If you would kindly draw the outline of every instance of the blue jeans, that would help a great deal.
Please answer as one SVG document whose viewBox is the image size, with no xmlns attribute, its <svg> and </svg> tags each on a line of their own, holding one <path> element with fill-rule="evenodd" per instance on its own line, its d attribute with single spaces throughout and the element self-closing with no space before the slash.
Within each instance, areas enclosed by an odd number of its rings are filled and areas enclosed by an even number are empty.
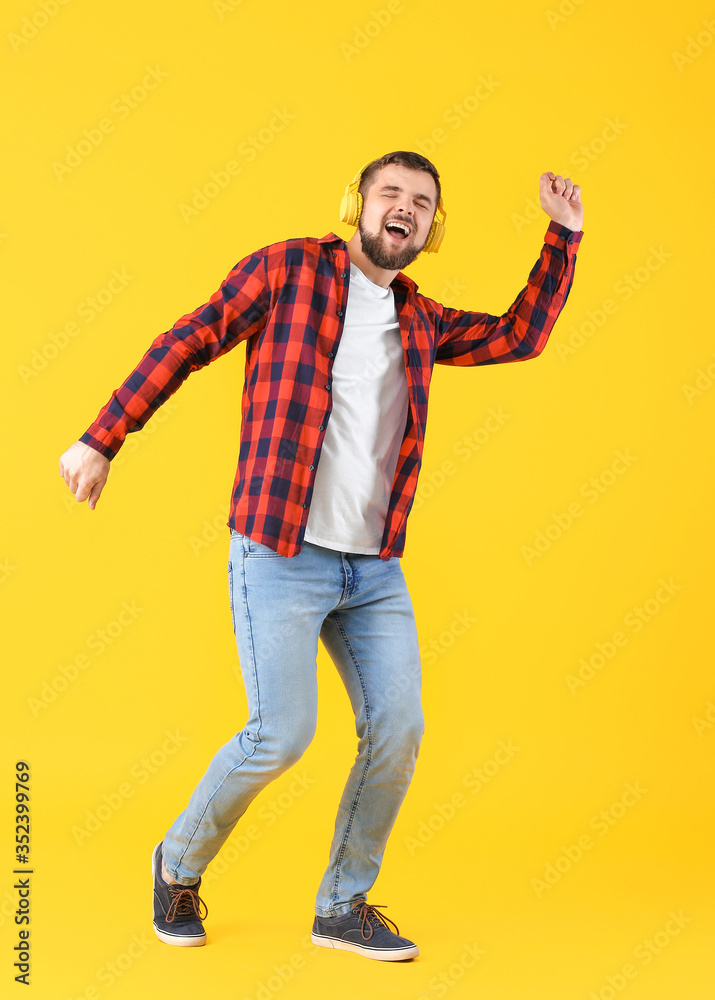
<svg viewBox="0 0 715 1000">
<path fill-rule="evenodd" d="M 249 712 L 245 727 L 217 752 L 187 804 L 164 838 L 164 866 L 176 881 L 187 885 L 202 875 L 256 795 L 300 759 L 314 737 L 317 715 L 317 654 L 319 637 L 341 675 L 355 715 L 358 751 L 339 805 L 328 865 L 316 896 L 315 912 L 322 917 L 348 913 L 356 901 L 365 900 L 377 877 L 387 841 L 412 778 L 424 728 L 422 708 L 420 654 L 412 604 L 398 556 L 384 562 L 379 556 L 341 552 L 307 542 L 296 556 L 286 557 L 232 529 L 228 568 L 232 619 Z"/>
</svg>

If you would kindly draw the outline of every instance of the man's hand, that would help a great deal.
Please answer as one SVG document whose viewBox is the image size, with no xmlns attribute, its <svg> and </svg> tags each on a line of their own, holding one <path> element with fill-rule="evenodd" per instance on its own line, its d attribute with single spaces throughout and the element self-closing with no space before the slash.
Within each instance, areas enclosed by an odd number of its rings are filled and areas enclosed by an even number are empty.
<svg viewBox="0 0 715 1000">
<path fill-rule="evenodd" d="M 77 440 L 59 459 L 59 472 L 79 503 L 89 498 L 89 509 L 94 509 L 108 477 L 110 469 L 110 461 L 95 449 Z"/>
<path fill-rule="evenodd" d="M 540 202 L 543 209 L 550 217 L 554 221 L 574 231 L 581 231 L 583 222 L 583 207 L 580 199 L 581 193 L 581 186 L 573 184 L 572 180 L 547 170 L 540 177 Z"/>
</svg>

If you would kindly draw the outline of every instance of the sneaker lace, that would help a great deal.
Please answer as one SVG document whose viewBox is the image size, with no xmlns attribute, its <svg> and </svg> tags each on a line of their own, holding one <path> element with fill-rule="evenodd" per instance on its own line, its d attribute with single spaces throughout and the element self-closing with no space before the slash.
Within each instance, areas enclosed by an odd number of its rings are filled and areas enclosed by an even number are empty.
<svg viewBox="0 0 715 1000">
<path fill-rule="evenodd" d="M 363 902 L 359 909 L 352 909 L 361 919 L 360 929 L 363 939 L 368 940 L 373 936 L 375 927 L 385 926 L 389 930 L 388 924 L 391 924 L 394 929 L 395 934 L 399 935 L 399 930 L 396 924 L 384 915 L 378 912 L 378 908 L 385 908 L 385 904 L 367 904 L 367 902 Z M 369 931 L 366 935 L 365 931 L 366 926 Z"/>
<path fill-rule="evenodd" d="M 209 912 L 205 903 L 201 898 L 196 890 L 189 886 L 174 885 L 170 883 L 168 887 L 171 897 L 171 902 L 165 916 L 167 922 L 173 922 L 177 918 L 190 918 L 195 916 L 200 920 L 205 919 Z"/>
</svg>

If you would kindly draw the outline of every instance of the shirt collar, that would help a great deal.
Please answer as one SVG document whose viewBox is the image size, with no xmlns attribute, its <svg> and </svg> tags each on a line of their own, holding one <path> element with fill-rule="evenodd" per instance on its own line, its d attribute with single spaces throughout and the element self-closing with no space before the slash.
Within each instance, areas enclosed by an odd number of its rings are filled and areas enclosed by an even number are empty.
<svg viewBox="0 0 715 1000">
<path fill-rule="evenodd" d="M 416 282 L 401 271 L 398 271 L 397 275 L 393 279 L 391 285 L 398 282 L 405 287 L 407 291 L 411 291 L 416 292 L 419 286 Z M 345 243 L 344 239 L 331 231 L 317 241 L 320 245 L 324 243 L 329 244 L 335 242 L 342 244 Z"/>
</svg>

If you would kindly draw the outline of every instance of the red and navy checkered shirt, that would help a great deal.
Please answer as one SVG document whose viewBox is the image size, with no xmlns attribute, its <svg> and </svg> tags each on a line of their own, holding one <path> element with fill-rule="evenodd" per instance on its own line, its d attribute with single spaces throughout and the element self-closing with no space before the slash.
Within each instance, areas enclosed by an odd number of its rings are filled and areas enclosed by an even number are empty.
<svg viewBox="0 0 715 1000">
<path fill-rule="evenodd" d="M 180 318 L 170 330 L 157 337 L 132 373 L 112 395 L 80 440 L 112 460 L 129 432 L 138 431 L 189 375 L 246 341 L 246 353 L 239 457 L 227 525 L 289 558 L 301 551 L 321 448 L 332 407 L 332 366 L 340 344 L 348 298 L 350 263 L 346 242 L 332 232 L 321 238 L 295 238 L 269 245 L 241 259 L 207 303 Z M 392 486 L 379 555 L 384 560 L 403 555 L 407 520 L 415 495 L 425 439 L 429 387 L 434 363 L 469 366 L 528 360 L 539 355 L 570 292 L 582 231 L 575 232 L 552 221 L 548 227 L 540 256 L 530 273 L 526 284 L 504 316 L 447 307 L 417 292 L 418 284 L 400 271 L 392 282 L 403 347 L 410 407 Z"/>
</svg>

